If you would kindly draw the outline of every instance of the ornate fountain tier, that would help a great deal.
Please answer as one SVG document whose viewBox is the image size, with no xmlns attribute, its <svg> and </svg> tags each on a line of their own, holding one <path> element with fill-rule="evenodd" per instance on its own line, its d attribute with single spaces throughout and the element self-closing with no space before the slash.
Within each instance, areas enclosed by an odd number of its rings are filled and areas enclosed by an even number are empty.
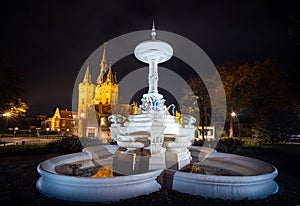
<svg viewBox="0 0 300 206">
<path fill-rule="evenodd" d="M 156 33 L 154 23 L 151 34 L 152 39 L 141 43 L 136 46 L 134 53 L 137 59 L 145 63 L 149 63 L 149 71 L 148 78 L 149 88 L 148 93 L 143 95 L 142 103 L 139 107 L 137 115 L 131 115 L 125 123 L 123 117 L 113 115 L 108 119 L 113 123 L 110 128 L 112 136 L 117 142 L 119 146 L 127 148 L 127 153 L 131 154 L 134 153 L 134 149 L 142 148 L 150 150 L 151 158 L 155 159 L 154 155 L 166 158 L 163 168 L 170 168 L 176 165 L 176 169 L 180 169 L 190 162 L 191 158 L 191 155 L 188 149 L 194 137 L 195 127 L 191 126 L 195 121 L 191 116 L 189 121 L 183 128 L 176 120 L 174 116 L 170 115 L 169 110 L 172 106 L 174 111 L 174 105 L 170 105 L 167 109 L 163 95 L 158 93 L 158 64 L 169 60 L 173 54 L 173 49 L 170 44 L 162 41 L 156 40 Z M 157 162 L 153 161 L 155 165 Z M 118 119 L 123 121 L 117 121 Z"/>
<path fill-rule="evenodd" d="M 160 95 L 159 96 L 157 86 L 158 88 L 158 70 L 157 65 L 164 62 L 169 60 L 172 57 L 173 53 L 173 49 L 170 44 L 167 43 L 162 41 L 156 40 L 156 33 L 154 23 L 153 24 L 152 30 L 151 34 L 152 38 L 151 40 L 142 42 L 135 47 L 134 53 L 137 59 L 145 63 L 149 64 L 149 72 L 148 77 L 149 87 L 148 94 L 145 94 L 144 97 L 146 99 L 150 98 L 153 102 L 162 100 L 162 95 Z"/>
</svg>

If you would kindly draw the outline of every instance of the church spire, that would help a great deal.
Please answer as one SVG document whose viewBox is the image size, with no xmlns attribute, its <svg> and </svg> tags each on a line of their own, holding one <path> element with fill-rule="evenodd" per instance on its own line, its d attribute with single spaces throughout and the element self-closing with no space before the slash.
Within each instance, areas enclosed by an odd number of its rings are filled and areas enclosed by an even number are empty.
<svg viewBox="0 0 300 206">
<path fill-rule="evenodd" d="M 115 72 L 114 75 L 114 82 L 112 83 L 117 84 L 117 72 Z"/>
<path fill-rule="evenodd" d="M 109 68 L 106 79 L 106 82 L 111 83 L 113 83 L 113 77 L 111 65 L 112 65 L 110 61 L 110 63 Z"/>
<path fill-rule="evenodd" d="M 87 63 L 87 68 L 84 76 L 83 83 L 92 83 L 91 76 L 89 69 L 89 63 Z"/>
<path fill-rule="evenodd" d="M 102 59 L 100 65 L 100 71 L 99 75 L 97 79 L 97 82 L 98 84 L 103 83 L 104 79 L 104 76 L 107 70 L 106 55 L 106 48 L 107 42 L 104 42 L 103 45 L 103 52 Z"/>
</svg>

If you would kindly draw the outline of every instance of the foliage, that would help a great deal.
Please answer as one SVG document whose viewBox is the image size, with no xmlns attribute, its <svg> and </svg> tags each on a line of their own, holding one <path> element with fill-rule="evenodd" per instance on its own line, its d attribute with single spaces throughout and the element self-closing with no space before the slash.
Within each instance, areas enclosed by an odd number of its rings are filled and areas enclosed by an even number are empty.
<svg viewBox="0 0 300 206">
<path fill-rule="evenodd" d="M 83 148 L 80 141 L 79 141 L 78 137 L 65 137 L 60 140 L 53 142 L 49 143 L 47 146 L 48 148 L 51 152 L 66 153 L 81 152 Z"/>
<path fill-rule="evenodd" d="M 28 106 L 23 100 L 19 98 L 14 98 L 16 99 L 12 99 L 9 103 L 9 105 L 8 103 L 10 113 L 14 116 L 25 116 L 25 114 L 28 108 Z"/>
<path fill-rule="evenodd" d="M 264 141 L 269 141 L 274 142 L 279 135 L 286 133 L 284 130 L 292 121 L 291 116 L 296 120 L 296 115 L 299 110 L 299 105 L 297 108 L 297 102 L 289 90 L 289 83 L 288 78 L 284 72 L 276 65 L 274 61 L 268 59 L 262 62 L 258 61 L 251 64 L 247 63 L 235 63 L 229 62 L 217 67 L 225 89 L 227 105 L 227 122 L 229 122 L 230 114 L 233 109 L 238 115 L 243 113 L 243 120 L 247 123 L 251 125 L 251 132 L 247 130 L 244 133 L 260 139 Z M 183 103 L 181 107 L 193 115 L 200 120 L 196 123 L 203 127 L 210 124 L 210 116 L 212 104 L 211 99 L 206 88 L 216 88 L 215 94 L 218 100 L 222 93 L 221 88 L 217 88 L 222 84 L 216 84 L 217 79 L 216 75 L 207 78 L 204 84 L 201 78 L 197 77 L 192 77 L 188 83 L 192 89 L 193 93 L 187 92 L 183 99 Z M 189 107 L 185 108 L 185 102 L 191 102 L 194 95 L 195 99 Z"/>
<path fill-rule="evenodd" d="M 274 139 L 278 134 L 278 128 L 285 122 L 282 122 L 283 116 L 286 112 L 296 110 L 296 102 L 290 97 L 290 93 L 288 91 L 288 87 L 289 83 L 285 75 L 272 60 L 268 59 L 262 62 L 257 61 L 252 64 L 244 63 L 233 63 L 229 62 L 218 67 L 221 76 L 225 87 L 228 109 L 230 113 L 232 108 L 238 113 L 244 111 L 249 111 L 245 118 L 247 118 L 248 122 L 252 121 L 253 135 L 259 138 L 267 138 Z"/>
<path fill-rule="evenodd" d="M 0 63 L 0 113 L 10 112 L 13 117 L 24 116 L 28 108 L 27 104 L 21 99 L 22 93 L 23 81 L 21 77 L 16 68 L 7 62 L 3 56 L 1 56 Z"/>
<path fill-rule="evenodd" d="M 230 153 L 239 153 L 241 151 L 243 144 L 240 138 L 223 138 L 221 139 L 220 139 L 215 149 L 219 152 Z"/>
<path fill-rule="evenodd" d="M 196 124 L 197 126 L 200 125 L 202 131 L 205 131 L 204 127 L 211 124 L 211 118 L 212 106 L 214 109 L 214 121 L 222 121 L 223 119 L 222 114 L 225 109 L 226 111 L 225 105 L 226 107 L 225 96 L 223 86 L 221 81 L 217 72 L 214 72 L 211 76 L 207 77 L 202 77 L 206 79 L 203 79 L 197 76 L 197 77 L 192 76 L 188 82 L 191 89 L 184 91 L 184 95 L 180 102 L 180 110 L 182 114 L 186 114 L 194 117 L 197 119 Z M 202 133 L 202 139 L 205 139 L 205 133 Z M 224 99 L 224 102 L 220 101 Z"/>
<path fill-rule="evenodd" d="M 2 57 L 1 56 L 0 65 L 0 94 L 1 92 L 0 101 L 0 105 L 2 106 L 10 100 L 20 96 L 21 94 L 21 86 L 22 80 L 17 72 L 15 67 L 6 62 L 4 58 Z"/>
<path fill-rule="evenodd" d="M 193 143 L 194 146 L 203 146 L 204 145 L 204 141 L 201 139 L 195 139 Z"/>
<path fill-rule="evenodd" d="M 251 130 L 251 136 L 253 139 L 257 139 L 258 140 L 266 143 L 271 141 L 272 132 L 265 127 L 263 123 L 258 122 L 253 124 L 253 128 Z"/>
</svg>

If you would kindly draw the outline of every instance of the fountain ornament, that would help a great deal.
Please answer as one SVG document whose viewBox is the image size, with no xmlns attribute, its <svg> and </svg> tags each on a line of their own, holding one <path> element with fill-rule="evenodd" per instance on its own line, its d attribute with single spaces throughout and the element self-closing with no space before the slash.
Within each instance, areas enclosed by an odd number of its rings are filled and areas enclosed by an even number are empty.
<svg viewBox="0 0 300 206">
<path fill-rule="evenodd" d="M 194 124 L 196 119 L 190 116 L 184 116 L 180 119 L 183 125 L 175 121 L 175 117 L 168 112 L 172 105 L 167 107 L 162 95 L 158 93 L 158 64 L 169 60 L 173 54 L 173 49 L 170 44 L 156 39 L 156 31 L 153 24 L 150 40 L 142 42 L 135 47 L 134 53 L 137 59 L 149 65 L 148 84 L 149 88 L 148 93 L 144 94 L 136 115 L 131 115 L 127 118 L 119 114 L 114 114 L 109 117 L 111 136 L 117 143 L 117 145 L 100 145 L 84 148 L 82 152 L 59 156 L 47 160 L 39 164 L 37 169 L 40 175 L 36 185 L 37 189 L 46 196 L 69 201 L 94 202 L 116 201 L 147 194 L 157 191 L 163 186 L 180 192 L 212 198 L 233 199 L 237 200 L 246 198 L 250 199 L 263 198 L 278 191 L 278 187 L 274 179 L 277 175 L 277 169 L 272 165 L 262 161 L 237 155 L 228 154 L 217 152 L 211 148 L 191 146 L 194 138 L 195 128 Z M 190 168 L 190 172 L 185 172 L 186 168 Z"/>
</svg>

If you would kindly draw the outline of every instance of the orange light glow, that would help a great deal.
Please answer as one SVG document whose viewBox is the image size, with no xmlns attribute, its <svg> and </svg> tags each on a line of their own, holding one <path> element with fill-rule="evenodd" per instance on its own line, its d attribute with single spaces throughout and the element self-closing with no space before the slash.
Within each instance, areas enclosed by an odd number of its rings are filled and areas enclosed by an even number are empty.
<svg viewBox="0 0 300 206">
<path fill-rule="evenodd" d="M 101 167 L 96 174 L 91 177 L 94 178 L 102 178 L 109 177 L 113 177 L 113 172 L 111 167 Z"/>
</svg>

